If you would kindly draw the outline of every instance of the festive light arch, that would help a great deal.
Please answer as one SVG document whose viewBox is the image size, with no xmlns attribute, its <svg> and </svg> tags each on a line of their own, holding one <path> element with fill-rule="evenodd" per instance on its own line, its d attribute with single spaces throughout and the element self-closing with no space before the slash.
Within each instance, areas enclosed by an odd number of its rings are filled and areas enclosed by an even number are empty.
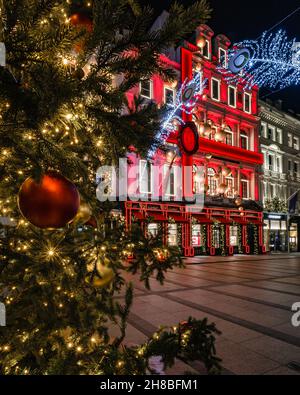
<svg viewBox="0 0 300 395">
<path fill-rule="evenodd" d="M 300 44 L 298 47 L 296 40 L 289 40 L 285 31 L 279 30 L 276 34 L 264 32 L 258 40 L 246 40 L 234 45 L 234 49 L 230 50 L 228 54 L 228 68 L 224 69 L 222 65 L 218 68 L 223 72 L 228 83 L 238 84 L 241 80 L 245 82 L 244 90 L 250 89 L 254 86 L 283 89 L 289 86 L 300 84 Z"/>
</svg>

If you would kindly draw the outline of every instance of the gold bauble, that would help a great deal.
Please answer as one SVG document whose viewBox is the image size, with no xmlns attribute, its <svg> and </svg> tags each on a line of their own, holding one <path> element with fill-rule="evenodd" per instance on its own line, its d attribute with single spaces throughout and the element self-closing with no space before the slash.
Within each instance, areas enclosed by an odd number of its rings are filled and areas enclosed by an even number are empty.
<svg viewBox="0 0 300 395">
<path fill-rule="evenodd" d="M 244 210 L 244 209 L 241 205 L 239 208 L 239 211 L 243 212 Z"/>
<path fill-rule="evenodd" d="M 243 217 L 244 216 L 244 212 L 240 212 L 240 216 Z"/>
<path fill-rule="evenodd" d="M 238 207 L 239 206 L 242 204 L 242 199 L 241 198 L 237 198 L 235 201 L 235 203 Z"/>
<path fill-rule="evenodd" d="M 196 121 L 198 129 L 199 135 L 202 136 L 204 135 L 204 129 L 205 129 L 204 125 L 205 125 L 203 121 L 198 121 L 200 120 Z"/>
<path fill-rule="evenodd" d="M 87 203 L 83 202 L 81 203 L 76 216 L 75 217 L 73 221 L 76 224 L 84 224 L 90 220 L 92 213 L 91 207 L 87 204 Z"/>
<path fill-rule="evenodd" d="M 108 265 L 110 264 L 110 260 L 107 258 L 103 258 L 105 259 L 98 259 L 98 260 L 95 265 L 89 265 L 87 268 L 90 273 L 86 276 L 85 280 L 88 284 L 92 285 L 97 288 L 103 288 L 110 284 L 114 278 L 115 274 L 113 270 Z"/>
<path fill-rule="evenodd" d="M 206 154 L 205 156 L 206 160 L 210 160 L 212 158 L 212 154 Z"/>
</svg>

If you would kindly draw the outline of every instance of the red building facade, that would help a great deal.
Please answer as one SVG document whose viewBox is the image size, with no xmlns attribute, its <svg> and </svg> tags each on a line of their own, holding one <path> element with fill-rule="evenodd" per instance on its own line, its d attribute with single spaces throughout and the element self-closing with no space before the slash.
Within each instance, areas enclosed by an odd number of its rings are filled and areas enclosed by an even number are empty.
<svg viewBox="0 0 300 395">
<path fill-rule="evenodd" d="M 174 100 L 177 88 L 185 81 L 193 78 L 195 72 L 201 72 L 206 82 L 204 90 L 191 115 L 183 110 L 181 116 L 185 122 L 193 121 L 197 128 L 200 149 L 193 155 L 187 155 L 182 151 L 178 156 L 178 131 L 176 126 L 166 142 L 165 149 L 159 150 L 152 161 L 132 157 L 132 163 L 138 164 L 145 177 L 140 179 L 139 192 L 143 194 L 144 200 L 125 202 L 125 216 L 129 228 L 134 220 L 140 222 L 143 232 L 154 235 L 161 229 L 166 244 L 180 246 L 184 256 L 205 255 L 223 255 L 261 253 L 265 251 L 263 244 L 263 214 L 260 202 L 260 167 L 263 161 L 259 145 L 258 89 L 254 88 L 250 91 L 245 90 L 242 82 L 237 86 L 229 85 L 220 70 L 220 64 L 226 67 L 228 50 L 230 46 L 230 40 L 224 35 L 214 36 L 214 32 L 206 25 L 200 25 L 192 42 L 185 42 L 175 51 L 163 56 L 162 60 L 173 67 L 178 76 L 177 84 L 166 84 L 159 76 L 155 76 L 149 81 L 144 81 L 134 90 L 128 94 L 129 100 L 134 94 L 139 94 L 160 104 Z M 176 177 L 176 166 L 181 167 L 190 166 L 193 170 L 190 180 L 190 186 L 185 188 L 191 191 L 204 193 L 204 206 L 200 211 L 190 209 L 193 204 L 176 200 L 176 189 L 181 188 L 185 180 Z M 158 164 L 169 173 L 166 188 L 162 191 L 162 178 L 160 174 L 153 175 L 152 166 Z M 150 201 L 155 188 L 158 199 Z M 198 175 L 197 169 L 202 169 L 202 177 Z"/>
</svg>

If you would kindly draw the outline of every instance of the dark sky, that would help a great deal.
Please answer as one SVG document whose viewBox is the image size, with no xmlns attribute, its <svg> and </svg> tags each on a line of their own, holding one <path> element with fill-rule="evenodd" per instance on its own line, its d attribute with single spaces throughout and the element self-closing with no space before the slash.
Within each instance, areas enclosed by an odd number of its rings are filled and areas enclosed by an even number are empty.
<svg viewBox="0 0 300 395">
<path fill-rule="evenodd" d="M 300 6 L 300 0 L 210 0 L 210 4 L 213 9 L 212 19 L 207 23 L 212 27 L 216 34 L 221 33 L 225 34 L 230 38 L 233 43 L 244 39 L 254 39 L 260 36 L 263 32 L 267 30 L 284 18 Z M 290 87 L 268 97 L 273 100 L 279 98 L 283 99 L 285 108 L 294 110 L 300 114 L 300 85 L 296 87 Z M 295 38 L 300 42 L 300 10 L 273 30 L 275 32 L 280 29 L 285 29 L 291 39 Z M 172 2 L 171 0 L 146 0 L 142 3 L 150 3 L 155 9 L 157 13 L 169 7 Z M 178 2 L 188 6 L 194 0 L 178 0 Z M 262 92 L 262 96 L 271 92 L 271 91 Z"/>
</svg>

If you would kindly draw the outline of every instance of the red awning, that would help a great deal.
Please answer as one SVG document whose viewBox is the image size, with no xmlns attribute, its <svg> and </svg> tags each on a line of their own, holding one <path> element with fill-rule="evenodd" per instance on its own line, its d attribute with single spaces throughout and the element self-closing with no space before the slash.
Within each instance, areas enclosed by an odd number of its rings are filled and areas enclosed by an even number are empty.
<svg viewBox="0 0 300 395">
<path fill-rule="evenodd" d="M 177 222 L 185 223 L 189 222 L 186 218 L 181 215 L 177 214 L 168 214 L 168 217 L 174 219 L 176 223 Z"/>
<path fill-rule="evenodd" d="M 227 219 L 223 217 L 214 217 L 214 221 L 215 220 L 220 223 L 223 224 L 232 224 L 232 221 Z"/>
<path fill-rule="evenodd" d="M 199 223 L 206 224 L 211 224 L 214 222 L 205 216 L 196 214 L 192 214 L 193 217 L 196 218 Z"/>
<path fill-rule="evenodd" d="M 248 223 L 249 222 L 244 219 L 240 217 L 234 217 L 233 219 L 232 217 L 232 222 L 238 223 L 240 224 L 247 225 Z"/>
<path fill-rule="evenodd" d="M 151 219 L 152 217 L 154 221 L 159 221 L 163 222 L 164 221 L 168 221 L 168 219 L 164 216 L 162 214 L 149 212 L 148 215 Z"/>
</svg>

